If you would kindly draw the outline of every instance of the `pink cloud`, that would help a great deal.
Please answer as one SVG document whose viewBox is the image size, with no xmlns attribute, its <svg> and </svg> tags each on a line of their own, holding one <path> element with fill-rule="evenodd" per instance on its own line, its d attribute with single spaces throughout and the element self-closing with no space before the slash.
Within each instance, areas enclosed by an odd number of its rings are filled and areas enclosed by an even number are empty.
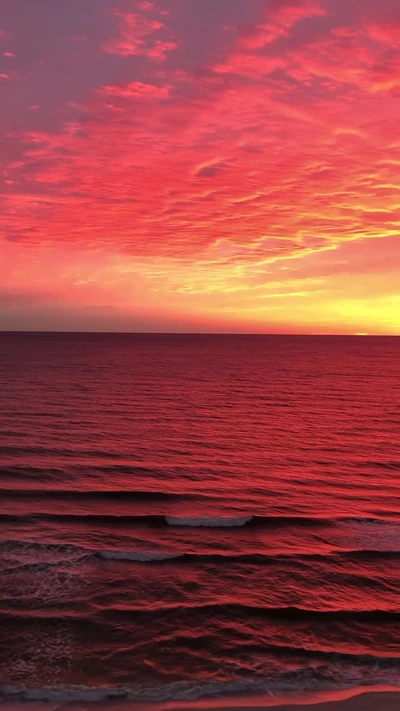
<svg viewBox="0 0 400 711">
<path fill-rule="evenodd" d="M 314 0 L 274 0 L 268 6 L 267 13 L 267 20 L 265 23 L 244 29 L 241 33 L 240 40 L 240 47 L 245 50 L 252 50 L 261 48 L 278 38 L 288 36 L 288 30 L 299 21 L 308 18 L 318 16 L 324 16 L 327 12 L 320 4 Z"/>
<path fill-rule="evenodd" d="M 151 84 L 147 84 L 140 82 L 132 82 L 124 86 L 111 85 L 102 87 L 98 92 L 102 95 L 112 97 L 132 98 L 153 99 L 165 98 L 169 96 L 170 90 L 169 86 L 158 86 Z"/>
<path fill-rule="evenodd" d="M 266 289 L 260 300 L 309 299 L 307 268 L 315 278 L 327 253 L 337 273 L 343 268 L 334 261 L 338 252 L 351 255 L 368 252 L 370 263 L 399 237 L 398 186 L 400 147 L 398 139 L 399 107 L 394 95 L 400 73 L 395 41 L 397 26 L 379 17 L 378 2 L 375 17 L 366 19 L 335 10 L 342 3 L 276 2 L 263 5 L 270 10 L 244 31 L 227 33 L 212 44 L 203 63 L 192 61 L 196 48 L 171 4 L 168 26 L 159 20 L 157 5 L 116 12 L 117 34 L 101 42 L 105 76 L 68 104 L 58 124 L 41 124 L 47 105 L 34 94 L 24 105 L 24 130 L 16 123 L 6 141 L 16 147 L 5 160 L 0 229 L 10 245 L 112 255 L 110 271 L 102 272 L 104 282 L 116 282 L 112 299 L 133 300 L 130 283 L 141 282 L 141 297 L 157 294 L 183 309 L 188 298 L 202 298 L 201 308 L 239 309 L 246 298 L 262 315 L 257 289 L 266 285 L 266 272 L 272 270 L 280 284 L 279 268 L 304 270 L 302 285 L 291 279 L 276 295 Z M 69 286 L 77 300 L 76 281 L 90 300 L 92 292 L 82 283 L 96 277 L 89 267 Z M 380 266 L 381 273 L 394 262 L 393 249 L 388 262 Z M 313 290 L 324 294 L 324 283 Z M 93 287 L 94 302 L 101 293 Z M 53 260 L 62 267 L 64 256 Z M 30 265 L 29 272 L 36 279 L 36 270 Z M 179 53 L 171 53 L 179 42 Z"/>
<path fill-rule="evenodd" d="M 119 36 L 113 39 L 104 46 L 105 51 L 114 54 L 125 56 L 140 55 L 158 60 L 163 60 L 167 53 L 177 48 L 176 42 L 159 36 L 161 33 L 166 34 L 166 29 L 163 23 L 155 20 L 151 20 L 144 16 L 138 13 L 115 11 L 114 13 L 118 20 L 118 24 Z"/>
<path fill-rule="evenodd" d="M 329 36 L 320 38 L 293 51 L 288 51 L 286 70 L 289 75 L 301 81 L 305 81 L 312 77 L 326 78 L 334 81 L 337 85 L 352 84 L 361 89 L 373 92 L 390 90 L 400 86 L 400 54 L 387 54 L 386 47 L 371 46 L 367 39 L 367 33 L 361 29 L 355 34 L 350 31 L 344 34 L 343 29 L 339 35 L 334 30 Z"/>
<path fill-rule="evenodd" d="M 326 87 L 342 90 L 343 85 L 349 84 L 360 90 L 373 93 L 397 90 L 400 86 L 400 53 L 394 49 L 398 32 L 398 26 L 361 25 L 356 28 L 345 26 L 334 27 L 330 32 L 314 36 L 308 41 L 304 41 L 294 48 L 290 35 L 283 27 L 281 34 L 283 44 L 279 53 L 270 51 L 261 53 L 257 51 L 263 46 L 268 33 L 272 32 L 271 25 L 266 32 L 260 26 L 244 37 L 240 37 L 236 45 L 228 56 L 216 65 L 215 71 L 222 74 L 229 73 L 247 77 L 253 81 L 263 76 L 268 77 L 280 70 L 281 76 L 275 81 L 273 91 L 276 96 L 290 89 L 290 85 L 285 85 L 285 78 L 293 79 L 308 87 L 316 79 L 327 82 Z M 270 90 L 270 82 L 264 90 Z M 269 35 L 273 39 L 278 35 Z"/>
<path fill-rule="evenodd" d="M 400 43 L 400 21 L 392 24 L 370 25 L 366 26 L 366 31 L 372 39 L 383 43 L 392 45 L 397 48 L 399 47 Z"/>
<path fill-rule="evenodd" d="M 326 8 L 319 2 L 315 0 L 272 0 L 269 5 L 268 13 L 272 20 L 284 27 L 291 27 L 300 20 L 307 18 L 318 16 L 325 16 L 327 12 Z"/>
</svg>

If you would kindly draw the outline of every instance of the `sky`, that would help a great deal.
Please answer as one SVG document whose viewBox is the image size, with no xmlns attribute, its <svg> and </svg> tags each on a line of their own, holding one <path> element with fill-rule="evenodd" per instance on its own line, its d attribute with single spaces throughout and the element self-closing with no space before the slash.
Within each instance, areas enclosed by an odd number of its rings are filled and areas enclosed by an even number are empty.
<svg viewBox="0 0 400 711">
<path fill-rule="evenodd" d="M 10 0 L 0 0 L 0 328 L 4 330 L 400 334 L 400 0 Z"/>
</svg>

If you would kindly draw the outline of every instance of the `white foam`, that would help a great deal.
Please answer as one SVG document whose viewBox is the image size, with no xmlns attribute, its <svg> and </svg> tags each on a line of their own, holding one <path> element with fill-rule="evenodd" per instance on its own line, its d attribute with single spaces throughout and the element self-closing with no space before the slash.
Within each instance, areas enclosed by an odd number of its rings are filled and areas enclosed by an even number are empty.
<svg viewBox="0 0 400 711">
<path fill-rule="evenodd" d="M 61 565 L 72 565 L 86 558 L 91 554 L 90 550 L 70 545 L 36 542 L 10 542 L 0 544 L 0 569 L 9 569 L 16 568 L 27 565 L 31 566 L 40 565 L 54 566 Z"/>
<path fill-rule="evenodd" d="M 170 560 L 181 557 L 185 554 L 168 552 L 120 550 L 113 549 L 100 550 L 55 544 L 35 543 L 24 543 L 19 544 L 0 546 L 0 571 L 10 570 L 16 570 L 22 566 L 28 565 L 32 567 L 39 566 L 39 570 L 44 566 L 54 567 L 54 571 L 60 566 L 63 570 L 68 567 L 80 562 L 89 561 L 93 555 L 108 560 L 122 560 L 144 562 Z"/>
<path fill-rule="evenodd" d="M 254 516 L 230 517 L 210 517 L 198 518 L 182 517 L 166 516 L 166 520 L 169 525 L 176 526 L 199 527 L 234 527 L 243 526 L 252 520 Z"/>
<path fill-rule="evenodd" d="M 342 528 L 346 541 L 346 545 L 359 550 L 367 550 L 385 553 L 386 552 L 400 552 L 400 522 L 384 520 L 358 519 L 349 519 L 341 522 L 336 526 L 338 531 Z"/>
<path fill-rule="evenodd" d="M 5 685 L 0 688 L 0 695 L 6 698 L 28 701 L 57 702 L 88 702 L 103 701 L 109 699 L 121 699 L 128 697 L 128 690 L 122 687 L 95 687 L 72 685 L 56 687 L 28 688 Z"/>
<path fill-rule="evenodd" d="M 98 555 L 105 559 L 112 560 L 126 560 L 144 562 L 171 560 L 177 558 L 182 557 L 183 553 L 174 553 L 150 552 L 136 551 L 138 552 L 130 551 L 105 550 L 103 551 L 98 551 Z"/>
<path fill-rule="evenodd" d="M 308 692 L 333 691 L 362 688 L 368 690 L 381 686 L 400 689 L 399 671 L 381 669 L 373 681 L 351 668 L 347 673 L 343 669 L 338 679 L 316 679 L 311 668 L 302 668 L 291 680 L 279 678 L 237 679 L 225 682 L 221 681 L 174 682 L 164 685 L 125 687 L 96 687 L 72 685 L 36 688 L 27 688 L 8 685 L 0 686 L 0 701 L 25 701 L 69 703 L 74 702 L 97 702 L 125 700 L 144 703 L 187 702 L 207 699 L 207 707 L 211 700 L 220 700 L 219 705 L 232 707 L 232 694 L 250 695 L 264 693 L 274 696 L 287 692 L 304 693 Z M 240 704 L 235 704 L 233 708 L 240 708 Z"/>
</svg>

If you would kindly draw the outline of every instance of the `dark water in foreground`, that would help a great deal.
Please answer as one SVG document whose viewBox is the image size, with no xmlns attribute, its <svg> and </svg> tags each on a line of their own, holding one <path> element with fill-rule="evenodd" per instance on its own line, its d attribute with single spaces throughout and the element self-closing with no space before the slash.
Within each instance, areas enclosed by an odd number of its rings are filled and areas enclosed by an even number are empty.
<svg viewBox="0 0 400 711">
<path fill-rule="evenodd" d="M 0 334 L 0 698 L 99 699 L 111 696 L 154 700 L 270 690 L 335 688 L 361 684 L 400 684 L 400 338 L 248 337 Z"/>
</svg>

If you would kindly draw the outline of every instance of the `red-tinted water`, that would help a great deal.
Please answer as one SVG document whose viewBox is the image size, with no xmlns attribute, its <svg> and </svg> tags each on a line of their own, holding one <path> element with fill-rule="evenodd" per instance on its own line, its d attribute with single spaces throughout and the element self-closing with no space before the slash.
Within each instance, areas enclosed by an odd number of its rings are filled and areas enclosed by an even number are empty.
<svg viewBox="0 0 400 711">
<path fill-rule="evenodd" d="M 344 338 L 2 334 L 0 338 L 0 496 L 0 684 L 5 698 L 89 698 L 174 699 L 270 689 L 320 689 L 367 683 L 400 684 L 400 444 L 400 339 L 391 338 Z"/>
</svg>

